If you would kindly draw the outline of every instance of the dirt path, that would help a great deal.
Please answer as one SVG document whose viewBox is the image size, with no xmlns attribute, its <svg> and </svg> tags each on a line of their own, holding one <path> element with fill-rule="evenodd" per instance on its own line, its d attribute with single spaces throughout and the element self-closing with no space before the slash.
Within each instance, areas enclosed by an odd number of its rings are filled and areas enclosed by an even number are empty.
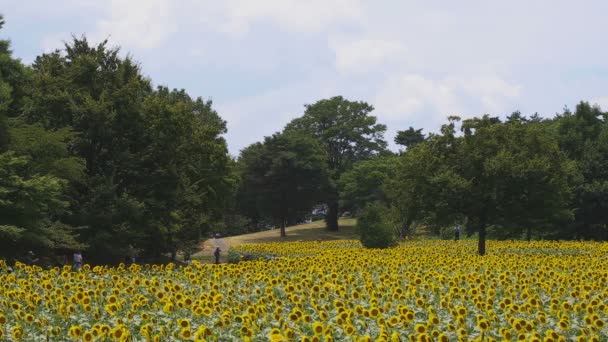
<svg viewBox="0 0 608 342">
<path fill-rule="evenodd" d="M 229 247 L 225 239 L 223 238 L 214 238 L 209 240 L 209 244 L 213 247 L 213 250 L 215 250 L 215 248 L 219 247 L 221 251 L 227 251 Z"/>
</svg>

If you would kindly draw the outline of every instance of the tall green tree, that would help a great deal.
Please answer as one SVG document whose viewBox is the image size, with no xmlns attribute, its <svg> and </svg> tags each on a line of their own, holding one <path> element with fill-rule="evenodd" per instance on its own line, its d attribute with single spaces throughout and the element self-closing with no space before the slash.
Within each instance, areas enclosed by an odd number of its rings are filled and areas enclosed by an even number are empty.
<svg viewBox="0 0 608 342">
<path fill-rule="evenodd" d="M 326 195 L 325 202 L 328 207 L 328 213 L 326 219 L 328 230 L 338 230 L 339 202 L 339 194 L 337 182 L 341 175 L 352 167 L 356 161 L 368 159 L 385 151 L 387 145 L 383 138 L 386 126 L 378 123 L 375 116 L 370 115 L 374 108 L 365 102 L 350 101 L 339 96 L 321 100 L 311 105 L 307 105 L 303 116 L 294 120 L 287 125 L 286 131 L 300 131 L 313 136 L 319 141 L 325 151 L 331 180 Z"/>
<path fill-rule="evenodd" d="M 61 213 L 67 207 L 67 203 L 61 199 L 62 192 L 65 185 L 60 179 L 50 176 L 28 176 L 25 170 L 30 162 L 26 156 L 19 157 L 11 151 L 0 154 L 0 248 L 3 257 L 19 255 L 28 248 L 52 247 L 52 242 L 48 238 L 54 216 Z"/>
<path fill-rule="evenodd" d="M 80 237 L 88 243 L 90 260 L 101 262 L 116 262 L 134 250 L 141 250 L 145 256 L 156 257 L 165 252 L 173 254 L 185 243 L 193 244 L 217 221 L 221 221 L 222 208 L 230 191 L 227 147 L 222 135 L 226 132 L 225 123 L 213 109 L 212 102 L 190 97 L 184 90 L 170 90 L 166 87 L 152 88 L 150 80 L 143 76 L 139 65 L 129 57 L 120 57 L 120 49 L 109 47 L 107 41 L 92 46 L 84 37 L 74 39 L 65 45 L 63 50 L 39 56 L 32 65 L 31 92 L 26 99 L 23 114 L 28 122 L 40 124 L 46 129 L 61 130 L 70 127 L 78 134 L 71 146 L 71 153 L 85 161 L 85 177 L 72 194 L 74 202 L 79 203 L 67 223 L 84 228 Z"/>
<path fill-rule="evenodd" d="M 13 58 L 9 40 L 0 40 L 0 152 L 4 151 L 9 143 L 9 127 L 7 118 L 17 116 L 21 111 L 26 84 L 27 84 L 27 68 L 23 65 L 19 59 Z M 2 15 L 0 15 L 0 31 L 5 23 Z"/>
<path fill-rule="evenodd" d="M 322 189 L 326 186 L 327 178 L 326 160 L 323 149 L 315 139 L 305 134 L 290 132 L 286 132 L 265 138 L 264 143 L 257 143 L 243 150 L 241 157 L 243 164 L 242 177 L 242 186 L 255 194 L 255 205 L 261 214 L 271 217 L 280 223 L 282 237 L 286 236 L 285 229 L 287 221 L 291 218 L 305 215 L 317 203 L 322 199 Z"/>
<path fill-rule="evenodd" d="M 422 143 L 407 150 L 407 153 L 401 155 L 395 164 L 394 177 L 387 180 L 384 186 L 388 199 L 391 215 L 396 225 L 399 238 L 403 238 L 413 232 L 414 224 L 425 219 L 431 223 L 442 225 L 449 224 L 455 220 L 454 213 L 447 205 L 446 199 L 435 193 L 440 190 L 435 186 L 434 179 L 428 172 L 439 168 L 446 161 L 438 157 L 433 151 L 445 146 L 441 143 L 437 144 L 433 138 L 432 143 Z M 445 156 L 452 155 L 445 152 Z"/>
<path fill-rule="evenodd" d="M 5 152 L 10 141 L 9 138 L 9 132 L 8 121 L 5 115 L 1 113 L 0 114 L 0 153 Z"/>
<path fill-rule="evenodd" d="M 573 224 L 573 230 L 568 237 L 583 238 L 587 239 L 592 238 L 608 239 L 608 122 L 606 114 L 598 107 L 593 107 L 586 102 L 582 102 L 577 105 L 574 114 L 568 110 L 556 117 L 554 121 L 560 145 L 565 154 L 575 162 L 580 176 L 574 188 L 574 195 L 571 206 L 575 209 L 576 220 Z"/>
<path fill-rule="evenodd" d="M 2 256 L 18 256 L 29 249 L 41 252 L 61 251 L 67 248 L 82 248 L 82 244 L 76 241 L 77 233 L 74 228 L 62 221 L 70 210 L 68 191 L 68 178 L 82 174 L 82 162 L 64 157 L 67 145 L 62 132 L 51 132 L 42 130 L 38 127 L 29 127 L 33 131 L 37 133 L 36 142 L 30 145 L 40 145 L 35 148 L 22 147 L 13 149 L 0 155 L 0 231 L 1 239 L 0 248 Z M 22 127 L 10 133 L 16 138 L 11 140 L 13 144 L 17 144 L 24 138 L 14 133 L 23 133 L 28 127 Z M 33 150 L 44 149 L 49 153 L 39 160 Z"/>
<path fill-rule="evenodd" d="M 4 115 L 9 117 L 13 117 L 19 115 L 21 111 L 28 84 L 29 70 L 19 59 L 13 58 L 9 40 L 0 40 L 0 116 Z M 0 31 L 5 23 L 3 16 L 0 14 Z"/>
<path fill-rule="evenodd" d="M 469 228 L 479 234 L 478 253 L 483 256 L 486 252 L 486 234 L 489 226 L 498 226 L 506 229 L 527 224 L 537 224 L 543 221 L 568 218 L 570 214 L 567 206 L 571 189 L 568 181 L 573 171 L 572 165 L 560 150 L 555 138 L 540 125 L 504 124 L 496 118 L 485 116 L 464 121 L 462 125 L 463 137 L 456 137 L 455 125 L 459 118 L 453 118 L 442 130 L 442 134 L 431 137 L 425 146 L 415 148 L 421 155 L 416 157 L 429 161 L 421 166 L 410 163 L 399 164 L 405 169 L 398 171 L 408 175 L 421 172 L 422 176 L 417 176 L 402 186 L 411 186 L 416 181 L 421 181 L 424 185 L 418 201 L 430 217 L 443 221 L 464 218 Z"/>
<path fill-rule="evenodd" d="M 109 48 L 106 41 L 94 46 L 83 37 L 74 39 L 65 45 L 63 50 L 41 55 L 32 64 L 31 91 L 25 102 L 24 117 L 28 122 L 40 124 L 47 129 L 62 129 L 70 126 L 79 136 L 72 144 L 72 153 L 85 160 L 85 180 L 73 194 L 73 201 L 79 204 L 70 219 L 70 225 L 86 227 L 81 236 L 89 245 L 89 260 L 101 262 L 115 262 L 124 255 L 130 244 L 146 240 L 135 233 L 144 226 L 145 208 L 143 202 L 134 192 L 134 186 L 144 178 L 138 167 L 138 161 L 146 143 L 142 105 L 144 99 L 152 93 L 149 81 L 142 76 L 138 65 L 129 58 L 120 58 L 118 48 Z"/>
<path fill-rule="evenodd" d="M 139 164 L 144 172 L 145 178 L 138 182 L 137 191 L 154 219 L 147 234 L 150 242 L 156 241 L 154 248 L 166 250 L 174 254 L 179 246 L 197 243 L 212 226 L 219 224 L 234 185 L 226 143 L 222 136 L 226 131 L 226 124 L 213 109 L 211 101 L 205 101 L 200 98 L 193 99 L 183 90 L 170 90 L 165 87 L 160 87 L 144 102 L 144 116 L 146 120 L 146 145 Z M 153 188 L 146 184 L 154 184 Z"/>
</svg>

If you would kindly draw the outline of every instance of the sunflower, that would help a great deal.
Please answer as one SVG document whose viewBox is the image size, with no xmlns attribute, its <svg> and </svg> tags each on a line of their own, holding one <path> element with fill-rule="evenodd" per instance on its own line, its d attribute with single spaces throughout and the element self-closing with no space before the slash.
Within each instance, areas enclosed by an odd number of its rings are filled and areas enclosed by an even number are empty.
<svg viewBox="0 0 608 342">
<path fill-rule="evenodd" d="M 11 330 L 11 335 L 14 340 L 19 340 L 23 337 L 24 333 L 24 332 L 23 328 L 19 325 L 15 325 Z"/>
<path fill-rule="evenodd" d="M 82 341 L 85 342 L 89 342 L 93 341 L 94 337 L 93 333 L 90 331 L 85 331 L 83 335 L 82 336 Z"/>
</svg>

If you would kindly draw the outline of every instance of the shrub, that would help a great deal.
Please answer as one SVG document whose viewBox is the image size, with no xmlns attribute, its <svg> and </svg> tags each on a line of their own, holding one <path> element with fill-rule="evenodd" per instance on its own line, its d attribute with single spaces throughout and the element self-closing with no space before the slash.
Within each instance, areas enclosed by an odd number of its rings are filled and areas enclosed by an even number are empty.
<svg viewBox="0 0 608 342">
<path fill-rule="evenodd" d="M 230 248 L 227 253 L 227 258 L 226 258 L 228 263 L 237 263 L 241 261 L 241 254 L 237 251 L 231 248 Z"/>
<path fill-rule="evenodd" d="M 267 261 L 275 258 L 275 256 L 271 254 L 265 253 L 255 252 L 249 253 L 240 251 L 236 249 L 230 248 L 227 253 L 227 263 L 238 263 L 242 261 L 265 260 Z"/>
<path fill-rule="evenodd" d="M 366 206 L 358 218 L 357 225 L 360 235 L 360 240 L 363 246 L 369 248 L 386 248 L 395 244 L 395 237 L 394 230 L 390 224 L 387 215 L 387 210 L 381 205 L 377 203 L 373 203 Z"/>
</svg>

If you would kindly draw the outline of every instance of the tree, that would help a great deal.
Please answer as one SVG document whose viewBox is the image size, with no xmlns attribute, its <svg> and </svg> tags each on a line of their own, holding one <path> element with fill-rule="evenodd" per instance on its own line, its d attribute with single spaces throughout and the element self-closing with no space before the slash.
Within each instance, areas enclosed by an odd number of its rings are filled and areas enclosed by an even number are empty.
<svg viewBox="0 0 608 342">
<path fill-rule="evenodd" d="M 556 140 L 542 126 L 534 124 L 501 123 L 495 118 L 486 116 L 463 121 L 462 125 L 463 137 L 455 137 L 455 124 L 459 118 L 454 118 L 442 128 L 442 134 L 431 137 L 426 145 L 417 150 L 419 160 L 429 160 L 424 164 L 401 163 L 399 172 L 406 175 L 423 174 L 412 178 L 403 186 L 409 186 L 422 182 L 417 202 L 428 213 L 433 213 L 433 218 L 446 221 L 465 218 L 468 227 L 479 234 L 478 253 L 483 256 L 486 251 L 485 241 L 488 226 L 499 226 L 507 229 L 521 225 L 553 220 L 553 216 L 568 217 L 569 213 L 567 207 L 570 191 L 569 180 L 573 170 L 572 165 L 560 150 Z"/>
<path fill-rule="evenodd" d="M 380 204 L 376 202 L 366 204 L 356 224 L 360 234 L 360 240 L 363 246 L 367 248 L 386 248 L 391 246 L 395 243 L 394 235 L 394 231 L 387 218 L 389 216 L 385 208 Z"/>
<path fill-rule="evenodd" d="M 380 156 L 367 160 L 363 160 L 358 162 L 349 170 L 342 174 L 338 182 L 338 186 L 340 190 L 340 207 L 355 211 L 363 209 L 368 203 L 377 202 L 387 203 L 387 198 L 384 186 L 391 179 L 395 176 L 395 165 L 398 159 L 396 156 Z"/>
<path fill-rule="evenodd" d="M 575 221 L 573 226 L 574 232 L 568 237 L 585 238 L 608 238 L 608 180 L 608 123 L 604 114 L 599 107 L 593 107 L 585 102 L 580 102 L 573 113 L 566 109 L 564 113 L 555 119 L 555 126 L 561 148 L 568 157 L 575 161 L 579 175 L 574 190 L 571 207 L 575 208 Z"/>
<path fill-rule="evenodd" d="M 286 236 L 285 227 L 288 219 L 304 215 L 320 200 L 321 190 L 327 182 L 327 173 L 324 152 L 318 143 L 314 138 L 303 134 L 291 132 L 285 132 L 265 138 L 264 143 L 257 143 L 247 148 L 241 153 L 242 171 L 242 187 L 251 191 L 254 195 L 254 202 L 259 213 L 271 217 L 280 223 L 282 237 Z"/>
<path fill-rule="evenodd" d="M 6 149 L 10 141 L 9 138 L 9 130 L 7 117 L 0 113 L 0 153 L 5 152 Z"/>
<path fill-rule="evenodd" d="M 413 232 L 414 223 L 427 218 L 427 224 L 432 223 L 440 225 L 449 224 L 455 220 L 454 211 L 449 208 L 445 200 L 435 193 L 439 190 L 435 186 L 429 170 L 437 170 L 445 161 L 433 152 L 442 146 L 435 143 L 436 137 L 426 143 L 422 143 L 407 150 L 407 154 L 401 154 L 394 166 L 394 177 L 390 178 L 384 186 L 386 190 L 390 209 L 390 213 L 396 225 L 399 238 L 403 238 Z M 443 153 L 448 157 L 451 153 Z"/>
<path fill-rule="evenodd" d="M 69 150 L 69 145 L 76 140 L 76 133 L 67 127 L 56 130 L 47 130 L 38 124 L 29 125 L 18 119 L 12 119 L 10 130 L 11 141 L 9 148 L 18 155 L 27 155 L 31 161 L 28 165 L 28 174 L 48 174 L 61 179 L 71 182 L 83 182 L 85 175 L 85 167 L 84 160 L 71 154 Z"/>
<path fill-rule="evenodd" d="M 398 131 L 396 136 L 394 140 L 396 144 L 402 145 L 408 149 L 424 141 L 426 136 L 422 133 L 422 129 L 415 130 L 411 125 L 408 130 Z"/>
<path fill-rule="evenodd" d="M 32 161 L 27 156 L 16 156 L 13 150 L 0 154 L 0 256 L 9 257 L 19 255 L 23 250 L 34 249 L 38 250 L 63 248 L 68 245 L 74 248 L 81 247 L 76 241 L 72 228 L 61 223 L 57 220 L 69 206 L 63 195 L 66 185 L 66 181 L 50 175 L 29 174 L 28 169 Z"/>
<path fill-rule="evenodd" d="M 226 124 L 212 108 L 212 103 L 199 98 L 193 99 L 183 90 L 170 90 L 165 87 L 159 87 L 152 96 L 146 99 L 144 106 L 146 145 L 141 157 L 140 166 L 145 171 L 139 187 L 136 191 L 153 218 L 153 222 L 146 233 L 150 237 L 149 242 L 154 243 L 147 249 L 159 249 L 168 251 L 175 255 L 179 246 L 196 244 L 212 226 L 220 224 L 223 214 L 234 187 L 234 181 L 225 140 L 221 135 L 226 132 Z"/>
<path fill-rule="evenodd" d="M 109 47 L 107 41 L 92 46 L 83 36 L 65 44 L 63 51 L 57 51 L 37 57 L 32 66 L 30 93 L 25 102 L 23 116 L 30 123 L 36 123 L 49 130 L 59 131 L 70 128 L 77 134 L 71 145 L 70 153 L 85 161 L 85 173 L 83 182 L 73 185 L 70 193 L 73 202 L 78 204 L 67 220 L 73 226 L 84 227 L 80 237 L 89 244 L 89 259 L 97 262 L 110 263 L 121 260 L 134 249 L 141 250 L 145 257 L 155 258 L 167 251 L 174 255 L 181 245 L 194 245 L 211 227 L 221 221 L 223 210 L 232 189 L 226 143 L 222 135 L 226 130 L 225 123 L 213 109 L 210 101 L 191 97 L 183 90 L 171 90 L 166 87 L 152 88 L 151 81 L 142 75 L 139 65 L 129 57 L 123 58 L 119 55 L 119 49 Z"/>
<path fill-rule="evenodd" d="M 376 117 L 369 114 L 374 110 L 372 106 L 364 102 L 355 102 L 347 100 L 340 96 L 322 100 L 307 106 L 303 116 L 294 120 L 287 125 L 286 131 L 298 131 L 311 135 L 318 139 L 325 152 L 329 171 L 332 182 L 329 184 L 325 201 L 328 206 L 328 213 L 326 218 L 328 229 L 333 231 L 338 230 L 339 200 L 339 194 L 336 182 L 343 173 L 351 168 L 356 161 L 368 159 L 385 151 L 387 145 L 382 136 L 386 130 L 386 125 L 376 124 Z"/>
<path fill-rule="evenodd" d="M 27 70 L 23 65 L 20 60 L 12 57 L 12 53 L 10 49 L 10 41 L 6 40 L 0 40 L 0 153 L 4 151 L 9 143 L 9 128 L 7 118 L 15 116 L 19 114 L 22 105 L 25 85 L 27 81 Z M 0 31 L 5 23 L 2 15 L 0 15 Z"/>
<path fill-rule="evenodd" d="M 9 117 L 20 115 L 28 83 L 29 69 L 25 67 L 19 59 L 13 58 L 9 40 L 0 40 L 0 116 L 5 115 Z M 0 31 L 5 23 L 2 15 L 0 15 Z"/>
</svg>

